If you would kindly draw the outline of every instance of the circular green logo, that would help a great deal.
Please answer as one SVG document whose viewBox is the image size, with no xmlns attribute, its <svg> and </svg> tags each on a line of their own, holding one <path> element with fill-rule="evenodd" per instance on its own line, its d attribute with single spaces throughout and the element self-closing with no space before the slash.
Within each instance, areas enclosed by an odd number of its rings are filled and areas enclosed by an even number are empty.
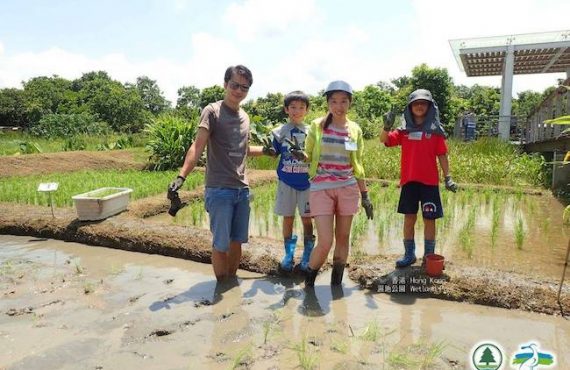
<svg viewBox="0 0 570 370">
<path fill-rule="evenodd" d="M 496 345 L 492 343 L 483 343 L 478 346 L 472 352 L 472 364 L 475 369 L 480 370 L 498 370 L 501 366 L 503 362 L 503 355 L 501 349 Z"/>
</svg>

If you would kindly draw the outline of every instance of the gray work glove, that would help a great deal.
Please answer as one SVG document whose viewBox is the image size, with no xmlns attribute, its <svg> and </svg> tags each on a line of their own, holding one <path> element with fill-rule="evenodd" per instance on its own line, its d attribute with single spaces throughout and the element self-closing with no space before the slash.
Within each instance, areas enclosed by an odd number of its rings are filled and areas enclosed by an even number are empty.
<svg viewBox="0 0 570 370">
<path fill-rule="evenodd" d="M 298 142 L 296 137 L 294 137 L 294 142 L 287 138 L 285 138 L 285 141 L 289 144 L 290 148 L 289 150 L 292 156 L 296 159 L 300 161 L 304 161 L 308 158 L 307 154 L 303 151 Z"/>
<path fill-rule="evenodd" d="M 456 192 L 458 188 L 456 183 L 453 181 L 450 175 L 446 176 L 445 177 L 445 187 L 446 189 L 455 193 Z"/>
<path fill-rule="evenodd" d="M 186 178 L 182 176 L 178 175 L 176 179 L 169 184 L 168 189 L 169 192 L 177 192 L 183 185 Z"/>
<path fill-rule="evenodd" d="M 368 195 L 368 191 L 363 191 L 365 192 L 361 192 L 361 199 L 362 207 L 365 209 L 366 215 L 369 220 L 373 220 L 374 214 L 373 209 L 373 205 Z"/>
<path fill-rule="evenodd" d="M 266 137 L 261 140 L 263 146 L 262 151 L 263 154 L 268 156 L 275 157 L 277 156 L 277 152 L 273 146 L 271 139 L 268 137 Z"/>
<path fill-rule="evenodd" d="M 392 110 L 383 115 L 385 116 L 383 117 L 384 125 L 384 130 L 389 132 L 390 131 L 391 131 L 394 125 L 396 117 L 396 113 Z"/>
</svg>

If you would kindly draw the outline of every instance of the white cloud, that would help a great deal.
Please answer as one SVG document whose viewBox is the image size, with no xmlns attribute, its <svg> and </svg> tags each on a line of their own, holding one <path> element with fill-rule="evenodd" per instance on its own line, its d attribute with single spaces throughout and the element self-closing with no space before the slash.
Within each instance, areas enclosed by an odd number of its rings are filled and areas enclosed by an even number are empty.
<svg viewBox="0 0 570 370">
<path fill-rule="evenodd" d="M 1 41 L 0 44 L 0 56 L 2 55 L 4 51 L 4 47 Z"/>
<path fill-rule="evenodd" d="M 96 58 L 91 58 L 84 55 L 67 51 L 60 48 L 51 48 L 37 53 L 27 52 L 3 57 L 0 61 L 0 88 L 7 87 L 21 87 L 21 82 L 37 76 L 50 76 L 56 74 L 67 79 L 74 79 L 89 71 L 106 70 L 112 78 L 124 82 L 135 82 L 138 76 L 145 75 L 155 79 L 167 98 L 175 103 L 177 96 L 177 89 L 184 85 L 194 85 L 200 88 L 223 83 L 223 74 L 227 65 L 226 59 L 228 54 L 240 59 L 240 52 L 229 42 L 204 33 L 192 35 L 192 57 L 187 61 L 178 63 L 165 59 L 155 59 L 142 62 L 134 62 L 130 60 L 122 53 L 109 54 Z"/>
<path fill-rule="evenodd" d="M 552 31 L 568 29 L 568 21 L 564 14 L 570 14 L 570 2 L 553 2 L 533 0 L 503 1 L 491 0 L 478 0 L 475 6 L 468 6 L 463 2 L 451 0 L 424 1 L 420 0 L 413 0 L 412 5 L 414 9 L 413 30 L 415 36 L 413 48 L 418 56 L 416 65 L 424 61 L 431 66 L 447 67 L 456 84 L 474 85 L 474 83 L 498 86 L 501 84 L 501 76 L 476 78 L 468 77 L 459 69 L 447 40 L 466 38 L 508 35 L 527 33 Z M 513 83 L 513 89 L 515 93 L 524 90 L 531 89 L 540 91 L 547 87 L 555 84 L 557 78 L 564 78 L 565 74 L 544 74 L 531 76 L 521 75 L 515 75 Z"/>
<path fill-rule="evenodd" d="M 278 1 L 256 0 L 247 0 L 241 4 L 233 3 L 226 9 L 223 19 L 234 27 L 240 40 L 253 41 L 259 36 L 270 37 L 274 37 L 283 33 L 291 26 L 307 21 L 314 20 L 318 15 L 317 9 L 314 0 L 300 0 Z"/>
</svg>

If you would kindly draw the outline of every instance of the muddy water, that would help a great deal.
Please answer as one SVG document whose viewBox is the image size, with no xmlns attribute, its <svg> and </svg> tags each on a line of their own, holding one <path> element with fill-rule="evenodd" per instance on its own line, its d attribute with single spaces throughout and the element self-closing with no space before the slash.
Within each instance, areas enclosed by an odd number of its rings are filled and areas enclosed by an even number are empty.
<svg viewBox="0 0 570 370">
<path fill-rule="evenodd" d="M 238 284 L 221 286 L 212 281 L 211 266 L 155 255 L 148 255 L 50 240 L 42 240 L 0 235 L 0 368 L 17 369 L 123 369 L 275 368 L 291 369 L 312 364 L 321 368 L 419 368 L 422 364 L 431 364 L 432 369 L 469 368 L 469 351 L 479 341 L 492 340 L 502 345 L 508 360 L 520 344 L 538 340 L 542 349 L 554 354 L 560 369 L 570 367 L 570 324 L 566 319 L 521 312 L 400 295 L 375 295 L 360 290 L 348 279 L 340 289 L 330 289 L 328 272 L 319 277 L 314 291 L 305 291 L 299 281 L 271 278 L 239 270 Z"/>
<path fill-rule="evenodd" d="M 550 195 L 539 196 L 496 192 L 463 190 L 455 194 L 443 191 L 442 195 L 445 217 L 437 222 L 437 252 L 444 255 L 448 261 L 463 265 L 486 267 L 528 275 L 560 279 L 570 231 L 562 222 L 563 205 Z M 353 234 L 357 234 L 353 243 L 353 252 L 357 250 L 368 255 L 394 255 L 403 253 L 402 240 L 403 215 L 396 213 L 399 191 L 395 186 L 382 188 L 373 183 L 369 188 L 375 207 L 375 220 L 367 221 L 363 214 L 359 214 L 353 223 Z M 281 240 L 281 219 L 272 213 L 275 195 L 275 184 L 255 189 L 250 222 L 250 235 L 271 237 Z M 208 217 L 201 202 L 197 202 L 180 211 L 176 219 L 164 214 L 151 218 L 158 222 L 171 222 L 184 225 L 188 224 L 208 228 Z M 416 242 L 420 256 L 423 248 L 423 224 L 420 216 L 416 228 Z M 295 228 L 297 234 L 303 233 L 300 221 L 297 216 Z"/>
</svg>

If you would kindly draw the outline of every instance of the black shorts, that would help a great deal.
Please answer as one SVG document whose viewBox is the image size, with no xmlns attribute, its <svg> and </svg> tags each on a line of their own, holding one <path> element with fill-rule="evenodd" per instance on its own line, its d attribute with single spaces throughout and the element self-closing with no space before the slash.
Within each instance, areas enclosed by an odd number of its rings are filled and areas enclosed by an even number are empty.
<svg viewBox="0 0 570 370">
<path fill-rule="evenodd" d="M 417 182 L 409 182 L 402 186 L 398 207 L 398 213 L 405 214 L 417 214 L 418 210 L 418 204 L 421 203 L 423 219 L 435 219 L 443 217 L 443 212 L 439 190 L 438 186 L 425 185 L 425 184 Z"/>
</svg>

